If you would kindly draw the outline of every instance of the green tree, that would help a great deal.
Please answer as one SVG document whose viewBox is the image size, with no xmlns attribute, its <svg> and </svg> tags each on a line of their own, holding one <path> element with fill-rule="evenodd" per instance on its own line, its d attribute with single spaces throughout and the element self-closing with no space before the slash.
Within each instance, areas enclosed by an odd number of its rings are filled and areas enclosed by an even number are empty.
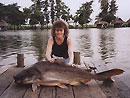
<svg viewBox="0 0 130 98">
<path fill-rule="evenodd" d="M 47 26 L 48 29 L 49 19 L 49 13 L 50 13 L 48 8 L 49 6 L 48 0 L 45 0 L 43 4 L 43 13 L 45 18 L 45 22 Z"/>
<path fill-rule="evenodd" d="M 31 14 L 31 10 L 28 8 L 23 8 L 23 14 L 25 18 L 25 21 L 27 24 L 28 20 L 29 18 L 30 20 Z"/>
<path fill-rule="evenodd" d="M 54 4 L 55 4 L 54 0 L 50 0 L 51 14 L 50 12 L 51 21 L 52 25 L 55 19 L 55 8 Z"/>
<path fill-rule="evenodd" d="M 23 14 L 22 11 L 19 10 L 20 7 L 16 4 L 18 3 L 13 3 L 15 4 L 11 4 L 7 6 L 8 13 L 8 17 L 7 22 L 8 22 L 13 25 L 20 25 L 25 23 L 25 19 Z"/>
<path fill-rule="evenodd" d="M 31 8 L 30 6 L 31 12 L 30 23 L 29 21 L 30 25 L 33 25 L 40 24 L 42 29 L 42 25 L 44 25 L 44 21 L 45 17 L 41 9 L 42 9 L 44 2 L 40 0 L 36 0 L 32 2 L 35 4 L 32 4 Z"/>
<path fill-rule="evenodd" d="M 108 21 L 106 22 L 111 23 L 112 21 L 113 20 L 114 20 L 116 16 L 115 15 L 118 9 L 118 6 L 116 4 L 116 0 L 111 0 L 111 2 L 108 1 L 110 0 L 99 0 L 100 4 L 101 3 L 100 7 L 101 5 L 100 9 L 101 7 L 101 11 L 97 17 L 98 20 L 100 18 L 104 21 Z"/>
<path fill-rule="evenodd" d="M 40 2 L 39 5 L 40 5 L 39 8 L 39 12 L 42 12 L 42 14 L 40 18 L 38 18 L 45 21 L 43 23 L 47 25 L 47 27 L 50 21 L 50 19 L 52 24 L 55 20 L 60 19 L 62 19 L 66 21 L 67 23 L 69 21 L 72 16 L 70 13 L 70 8 L 69 7 L 65 5 L 65 3 L 60 0 L 32 0 L 34 3 L 31 8 L 33 12 L 33 10 L 36 11 L 34 10 L 38 7 L 36 7 L 38 3 L 36 2 Z"/>
<path fill-rule="evenodd" d="M 91 20 L 90 15 L 91 15 L 93 11 L 92 6 L 93 1 L 89 1 L 91 2 L 87 2 L 83 4 L 82 5 L 79 9 L 80 10 L 77 10 L 75 17 L 75 21 L 76 21 L 83 27 L 85 23 L 87 26 L 87 22 L 88 24 Z"/>
<path fill-rule="evenodd" d="M 39 11 L 36 10 L 33 14 L 32 13 L 30 19 L 29 23 L 30 25 L 34 25 L 39 24 L 39 15 L 40 17 L 39 13 L 40 15 Z"/>
<path fill-rule="evenodd" d="M 56 15 L 56 20 L 59 19 L 60 19 L 61 15 L 62 6 L 61 5 L 61 0 L 56 0 L 55 13 L 56 13 L 55 17 Z"/>
<path fill-rule="evenodd" d="M 66 6 L 64 2 L 61 2 L 62 9 L 61 12 L 61 18 L 67 22 L 72 18 L 72 15 L 70 13 L 70 8 L 67 6 Z"/>
<path fill-rule="evenodd" d="M 107 16 L 109 8 L 109 4 L 108 0 L 99 0 L 100 4 L 100 7 L 101 11 L 98 16 L 98 18 L 103 18 L 106 14 Z"/>
<path fill-rule="evenodd" d="M 109 23 L 113 22 L 111 21 L 114 20 L 116 18 L 113 14 L 109 13 L 103 17 L 102 20 L 107 22 Z"/>
<path fill-rule="evenodd" d="M 118 9 L 118 6 L 116 4 L 116 0 L 111 0 L 109 7 L 110 7 L 109 13 L 115 15 Z"/>
<path fill-rule="evenodd" d="M 66 6 L 64 2 L 60 0 L 56 0 L 55 11 L 56 21 L 58 19 L 62 19 L 66 21 L 67 23 L 69 21 L 72 16 L 70 13 L 70 8 L 67 6 Z"/>
<path fill-rule="evenodd" d="M 22 11 L 19 10 L 20 6 L 17 5 L 17 3 L 13 3 L 15 4 L 11 4 L 4 6 L 6 5 L 0 4 L 1 9 L 0 7 L 0 18 L 3 19 L 8 23 L 12 25 L 14 25 L 14 30 L 16 25 L 19 26 L 25 23 L 25 18 Z"/>
<path fill-rule="evenodd" d="M 4 4 L 0 3 L 0 20 L 3 19 L 4 15 L 4 9 L 5 11 Z"/>
</svg>

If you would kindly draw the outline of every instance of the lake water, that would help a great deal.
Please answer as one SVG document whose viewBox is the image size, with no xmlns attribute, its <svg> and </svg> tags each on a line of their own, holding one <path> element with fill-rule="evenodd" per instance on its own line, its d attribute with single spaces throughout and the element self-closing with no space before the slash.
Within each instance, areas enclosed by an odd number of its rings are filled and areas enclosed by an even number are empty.
<svg viewBox="0 0 130 98">
<path fill-rule="evenodd" d="M 69 36 L 71 37 L 73 45 L 73 49 L 74 51 L 78 51 L 80 52 L 82 57 L 86 57 L 85 58 L 84 60 L 87 62 L 96 62 L 96 64 L 104 64 L 107 66 L 115 66 L 123 64 L 126 68 L 130 68 L 128 65 L 130 64 L 130 28 L 121 28 L 103 29 L 99 29 L 93 28 L 95 29 L 70 29 L 70 33 Z M 50 37 L 50 30 L 35 30 L 37 31 L 28 30 L 20 31 L 22 30 L 18 31 L 8 31 L 0 32 L 0 65 L 6 65 L 10 64 L 15 65 L 17 61 L 16 62 L 17 57 L 17 53 L 23 53 L 25 58 L 25 66 L 33 64 L 38 61 L 42 60 L 46 56 L 44 56 L 46 48 L 48 38 Z"/>
</svg>

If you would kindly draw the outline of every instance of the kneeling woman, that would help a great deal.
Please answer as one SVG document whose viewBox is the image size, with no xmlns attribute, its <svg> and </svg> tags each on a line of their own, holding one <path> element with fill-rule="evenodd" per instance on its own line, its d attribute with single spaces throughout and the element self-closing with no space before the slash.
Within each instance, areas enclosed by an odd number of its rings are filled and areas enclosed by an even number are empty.
<svg viewBox="0 0 130 98">
<path fill-rule="evenodd" d="M 71 40 L 68 36 L 69 32 L 69 30 L 67 26 L 63 21 L 59 20 L 55 21 L 51 29 L 51 34 L 52 36 L 48 41 L 46 52 L 46 57 L 48 61 L 53 62 L 54 62 L 54 60 L 59 58 L 60 59 L 64 58 L 65 60 L 65 62 L 64 63 L 68 65 L 72 65 L 73 63 L 73 57 L 72 44 Z"/>
</svg>

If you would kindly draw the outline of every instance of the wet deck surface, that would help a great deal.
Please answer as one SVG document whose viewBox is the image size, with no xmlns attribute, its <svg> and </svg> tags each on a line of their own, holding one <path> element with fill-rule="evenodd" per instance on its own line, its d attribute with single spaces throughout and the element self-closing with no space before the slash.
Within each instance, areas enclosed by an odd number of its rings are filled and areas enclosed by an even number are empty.
<svg viewBox="0 0 130 98">
<path fill-rule="evenodd" d="M 21 85 L 16 85 L 13 80 L 13 74 L 20 70 L 24 69 L 22 68 L 12 67 L 8 68 L 5 72 L 5 69 L 2 73 L 2 67 L 0 67 L 0 98 L 130 98 L 130 87 L 129 78 L 125 79 L 119 76 L 116 76 L 112 78 L 116 81 L 111 85 L 109 85 L 107 86 L 102 84 L 102 82 L 97 81 L 93 80 L 89 81 L 87 85 L 73 86 L 68 85 L 68 89 L 64 89 L 57 87 L 47 87 L 43 86 L 39 87 L 37 91 L 34 93 L 32 90 L 30 85 L 25 85 L 19 86 Z M 103 71 L 108 69 L 105 67 L 97 67 L 98 71 Z M 86 66 L 82 66 L 82 68 L 86 68 Z M 126 75 L 130 74 L 128 73 L 128 71 Z M 125 77 L 125 74 L 123 74 L 124 76 L 122 77 Z"/>
</svg>

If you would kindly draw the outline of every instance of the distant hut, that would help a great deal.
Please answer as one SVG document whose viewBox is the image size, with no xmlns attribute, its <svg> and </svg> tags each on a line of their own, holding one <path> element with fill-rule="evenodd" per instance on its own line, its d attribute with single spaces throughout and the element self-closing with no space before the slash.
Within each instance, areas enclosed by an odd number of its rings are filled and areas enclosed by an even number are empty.
<svg viewBox="0 0 130 98">
<path fill-rule="evenodd" d="M 117 18 L 111 23 L 114 24 L 114 27 L 122 27 L 125 22 L 120 18 Z"/>
<path fill-rule="evenodd" d="M 101 20 L 103 19 L 99 19 L 99 20 L 95 22 L 97 28 L 107 28 L 108 26 L 108 22 L 104 21 Z"/>
<path fill-rule="evenodd" d="M 69 24 L 69 28 L 74 28 L 74 22 L 75 21 L 71 20 L 67 23 Z"/>
<path fill-rule="evenodd" d="M 130 26 L 130 19 L 126 22 L 128 25 L 129 28 Z"/>
<path fill-rule="evenodd" d="M 0 20 L 0 30 L 7 30 L 8 23 L 6 21 L 2 20 Z"/>
</svg>

